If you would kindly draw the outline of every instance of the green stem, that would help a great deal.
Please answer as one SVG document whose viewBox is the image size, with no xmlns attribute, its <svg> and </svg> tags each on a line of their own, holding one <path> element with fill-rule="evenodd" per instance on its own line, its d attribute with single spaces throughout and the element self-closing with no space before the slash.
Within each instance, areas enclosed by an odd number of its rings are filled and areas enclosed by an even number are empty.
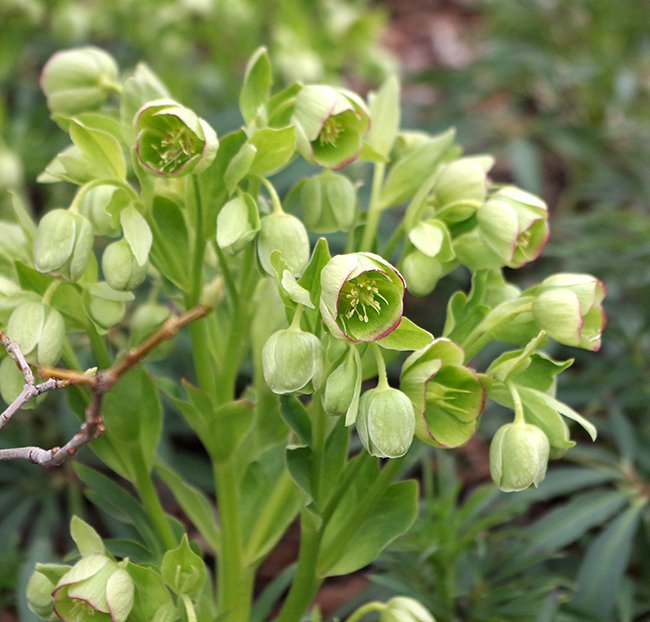
<svg viewBox="0 0 650 622">
<path fill-rule="evenodd" d="M 404 226 L 403 221 L 400 221 L 399 225 L 396 227 L 382 252 L 382 256 L 389 260 L 392 254 L 395 250 L 404 234 Z"/>
<path fill-rule="evenodd" d="M 187 622 L 196 622 L 198 621 L 196 613 L 190 597 L 186 594 L 182 594 L 181 597 L 185 610 L 187 619 Z"/>
<path fill-rule="evenodd" d="M 320 508 L 323 500 L 323 476 L 325 465 L 325 446 L 327 435 L 327 426 L 329 417 L 322 406 L 320 396 L 317 392 L 312 399 L 312 441 L 311 445 L 312 455 L 312 466 L 311 481 L 312 495 L 316 506 Z"/>
<path fill-rule="evenodd" d="M 51 304 L 53 296 L 62 283 L 62 281 L 58 280 L 53 280 L 47 288 L 42 297 L 42 303 L 47 306 Z"/>
<path fill-rule="evenodd" d="M 98 186 L 107 185 L 125 190 L 132 200 L 135 201 L 139 199 L 138 195 L 134 189 L 127 182 L 112 178 L 104 178 L 102 179 L 96 179 L 83 185 L 78 191 L 72 201 L 68 209 L 73 213 L 77 213 L 81 207 L 81 203 L 88 192 Z"/>
<path fill-rule="evenodd" d="M 509 391 L 513 401 L 514 417 L 514 423 L 519 424 L 524 424 L 525 420 L 523 406 L 521 398 L 517 389 L 511 380 L 506 380 L 505 384 Z"/>
<path fill-rule="evenodd" d="M 164 550 L 174 549 L 178 544 L 154 486 L 152 481 L 151 474 L 144 464 L 134 459 L 136 469 L 133 482 L 148 518 L 157 534 Z"/>
<path fill-rule="evenodd" d="M 371 343 L 372 350 L 374 355 L 377 367 L 378 376 L 378 380 L 377 389 L 386 389 L 390 388 L 388 381 L 386 365 L 382 355 L 380 347 L 375 343 Z"/>
<path fill-rule="evenodd" d="M 281 214 L 285 212 L 282 208 L 279 196 L 273 185 L 266 178 L 262 177 L 258 177 L 259 180 L 264 186 L 267 190 L 271 199 L 272 207 L 274 214 Z"/>
<path fill-rule="evenodd" d="M 112 362 L 104 340 L 102 336 L 100 336 L 94 326 L 90 326 L 87 332 L 87 334 L 90 340 L 91 349 L 99 367 L 105 369 L 111 366 Z"/>
<path fill-rule="evenodd" d="M 195 234 L 193 254 L 191 270 L 191 282 L 189 298 L 188 302 L 190 307 L 199 303 L 203 281 L 203 267 L 206 242 L 204 228 L 204 221 L 199 181 L 196 176 L 192 176 L 194 195 L 195 220 L 194 224 Z"/>
<path fill-rule="evenodd" d="M 375 163 L 370 202 L 367 214 L 367 218 L 360 246 L 360 251 L 371 251 L 373 247 L 373 242 L 375 239 L 378 226 L 382 211 L 380 204 L 380 196 L 384 178 L 385 170 L 385 165 L 382 163 Z"/>
<path fill-rule="evenodd" d="M 217 558 L 218 612 L 229 622 L 249 622 L 254 573 L 252 569 L 247 567 L 244 560 L 242 523 L 240 514 L 239 475 L 235 462 L 231 459 L 214 465 L 214 473 L 222 537 L 221 555 Z"/>
</svg>

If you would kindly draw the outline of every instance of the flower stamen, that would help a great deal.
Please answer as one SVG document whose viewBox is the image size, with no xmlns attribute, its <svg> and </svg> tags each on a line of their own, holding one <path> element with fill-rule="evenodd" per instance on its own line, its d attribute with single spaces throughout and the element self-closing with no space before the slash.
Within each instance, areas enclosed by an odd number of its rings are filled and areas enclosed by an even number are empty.
<svg viewBox="0 0 650 622">
<path fill-rule="evenodd" d="M 377 282 L 375 278 L 371 278 L 364 274 L 361 275 L 351 280 L 345 284 L 341 293 L 343 302 L 348 307 L 342 314 L 345 318 L 350 319 L 355 315 L 364 323 L 369 323 L 368 308 L 372 309 L 379 315 L 382 307 L 382 301 L 388 305 L 387 299 L 380 292 L 377 286 Z"/>
</svg>

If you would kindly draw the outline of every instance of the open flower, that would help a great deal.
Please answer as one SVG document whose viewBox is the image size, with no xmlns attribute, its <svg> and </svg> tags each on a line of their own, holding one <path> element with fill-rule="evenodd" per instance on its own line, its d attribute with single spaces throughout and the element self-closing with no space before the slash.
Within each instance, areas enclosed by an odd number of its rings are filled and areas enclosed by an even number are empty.
<svg viewBox="0 0 650 622">
<path fill-rule="evenodd" d="M 137 135 L 136 150 L 140 161 L 145 168 L 157 174 L 177 177 L 204 171 L 214 160 L 218 147 L 218 139 L 216 133 L 206 121 L 200 118 L 191 110 L 172 100 L 162 99 L 147 103 L 136 113 L 135 124 Z"/>
<path fill-rule="evenodd" d="M 604 284 L 593 276 L 585 274 L 563 274 L 551 275 L 529 293 L 536 294 L 532 305 L 533 317 L 538 326 L 554 339 L 561 343 L 594 351 L 600 349 L 602 332 L 606 319 L 602 306 L 605 293 Z"/>
<path fill-rule="evenodd" d="M 370 120 L 365 104 L 356 94 L 345 90 L 322 85 L 312 85 L 303 87 L 296 97 L 294 120 L 297 130 L 297 147 L 302 156 L 310 162 L 334 169 L 341 168 L 356 159 L 361 149 L 364 136 L 369 128 Z"/>
<path fill-rule="evenodd" d="M 550 449 L 549 440 L 541 429 L 533 425 L 521 422 L 514 422 L 503 426 L 497 431 L 490 445 L 490 468 L 492 479 L 503 492 L 511 492 L 524 490 L 532 485 L 537 486 L 543 481 L 546 473 Z"/>
<path fill-rule="evenodd" d="M 376 341 L 390 334 L 400 323 L 403 312 L 404 281 L 400 273 L 380 256 L 365 252 L 336 255 L 324 267 L 321 273 L 321 290 L 320 311 L 324 322 L 333 335 L 351 342 Z"/>
<path fill-rule="evenodd" d="M 416 436 L 421 440 L 436 447 L 454 447 L 464 444 L 475 432 L 484 404 L 484 391 L 475 373 L 462 365 L 464 355 L 460 346 L 445 338 L 439 338 L 423 349 L 415 352 L 407 358 L 403 365 L 400 386 L 413 403 L 416 415 Z"/>
<path fill-rule="evenodd" d="M 91 619 L 98 622 L 125 622 L 133 606 L 134 594 L 134 584 L 128 573 L 110 558 L 99 554 L 84 557 L 62 576 L 52 594 L 54 599 L 54 611 L 59 618 L 65 622 L 86 622 Z"/>
</svg>

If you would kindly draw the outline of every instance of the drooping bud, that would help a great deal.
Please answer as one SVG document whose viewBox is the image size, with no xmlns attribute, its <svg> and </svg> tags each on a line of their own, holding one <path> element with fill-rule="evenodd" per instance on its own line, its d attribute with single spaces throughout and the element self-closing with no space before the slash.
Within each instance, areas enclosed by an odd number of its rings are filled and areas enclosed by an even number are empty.
<svg viewBox="0 0 650 622">
<path fill-rule="evenodd" d="M 133 606 L 134 598 L 134 584 L 128 573 L 110 558 L 103 555 L 91 555 L 82 558 L 60 579 L 53 593 L 55 614 L 65 622 L 86 622 L 92 620 L 111 622 L 126 622 Z"/>
<path fill-rule="evenodd" d="M 439 280 L 448 271 L 445 267 L 437 258 L 428 256 L 416 249 L 406 255 L 401 266 L 402 272 L 408 286 L 409 292 L 416 296 L 426 296 L 434 290 Z"/>
<path fill-rule="evenodd" d="M 365 103 L 355 94 L 349 91 L 321 85 L 304 86 L 296 97 L 294 120 L 297 130 L 297 147 L 302 156 L 310 162 L 330 168 L 337 169 L 342 167 L 356 159 L 361 150 L 363 139 L 369 127 L 370 119 Z"/>
<path fill-rule="evenodd" d="M 219 212 L 217 217 L 216 234 L 216 240 L 218 245 L 226 254 L 233 255 L 241 250 L 254 239 L 260 229 L 261 225 L 257 205 L 254 199 L 247 194 L 236 197 L 226 203 Z"/>
<path fill-rule="evenodd" d="M 274 332 L 266 342 L 262 351 L 262 360 L 264 377 L 268 385 L 274 393 L 280 394 L 299 393 L 311 393 L 320 387 L 322 381 L 323 367 L 323 355 L 321 341 L 314 335 L 294 327 Z"/>
<path fill-rule="evenodd" d="M 329 233 L 337 231 L 349 231 L 354 224 L 357 198 L 354 186 L 350 180 L 343 175 L 335 173 L 326 169 L 323 173 L 305 180 L 300 190 L 300 203 L 304 216 L 305 225 L 309 230 L 320 233 Z"/>
<path fill-rule="evenodd" d="M 39 223 L 34 244 L 34 260 L 36 268 L 41 272 L 46 273 L 72 281 L 77 281 L 84 272 L 92 251 L 93 239 L 92 225 L 85 217 L 64 209 L 54 209 L 46 214 Z"/>
<path fill-rule="evenodd" d="M 118 67 L 113 57 L 101 49 L 89 46 L 57 52 L 49 59 L 43 69 L 41 77 L 41 87 L 46 94 L 48 106 L 51 112 L 67 115 L 73 115 L 86 111 L 96 110 L 104 103 L 111 92 L 115 90 L 119 72 Z"/>
<path fill-rule="evenodd" d="M 480 235 L 486 246 L 498 256 L 508 267 L 517 268 L 537 258 L 545 246 L 549 235 L 547 206 L 541 199 L 513 186 L 507 186 L 495 192 L 477 212 L 477 219 Z"/>
<path fill-rule="evenodd" d="M 549 456 L 550 447 L 548 439 L 541 429 L 531 424 L 515 422 L 503 426 L 497 431 L 490 445 L 490 468 L 492 479 L 502 491 L 509 492 L 525 490 L 532 485 L 536 487 L 543 481 L 546 473 Z"/>
<path fill-rule="evenodd" d="M 444 337 L 434 340 L 427 348 L 415 352 L 406 359 L 402 369 L 400 387 L 413 403 L 416 415 L 416 435 L 420 440 L 437 447 L 454 447 L 464 444 L 475 432 L 484 404 L 484 391 L 475 373 L 462 365 L 464 355 L 461 347 Z"/>
<path fill-rule="evenodd" d="M 358 414 L 356 420 L 356 428 L 362 444 L 371 455 L 384 458 L 396 458 L 405 454 L 411 446 L 415 429 L 415 417 L 412 404 L 407 396 L 399 390 L 388 387 L 377 387 L 366 392 L 361 396 Z"/>
<path fill-rule="evenodd" d="M 361 252 L 334 256 L 321 271 L 321 291 L 320 310 L 323 321 L 334 336 L 353 342 L 366 341 L 375 341 L 388 335 L 399 325 L 403 312 L 404 281 L 400 273 L 380 256 L 370 253 Z"/>
<path fill-rule="evenodd" d="M 121 232 L 119 213 L 133 201 L 124 189 L 109 185 L 100 185 L 89 190 L 84 197 L 81 207 L 81 213 L 89 219 L 96 235 L 103 235 L 116 238 Z"/>
<path fill-rule="evenodd" d="M 43 619 L 50 620 L 54 617 L 53 608 L 54 603 L 52 593 L 60 579 L 71 567 L 67 565 L 49 564 L 36 564 L 36 567 L 27 584 L 26 593 L 28 608 L 36 615 Z"/>
<path fill-rule="evenodd" d="M 96 324 L 103 329 L 107 329 L 119 323 L 123 318 L 126 312 L 125 302 L 133 300 L 134 296 L 131 292 L 120 291 L 112 289 L 106 282 L 102 281 L 90 285 L 84 293 L 84 300 L 87 312 Z"/>
<path fill-rule="evenodd" d="M 154 173 L 167 176 L 179 177 L 193 173 L 197 174 L 208 168 L 215 158 L 219 142 L 216 134 L 210 125 L 191 110 L 170 99 L 162 99 L 147 103 L 137 113 L 135 119 L 135 128 L 137 133 L 136 146 L 138 157 L 143 166 Z"/>
<path fill-rule="evenodd" d="M 591 275 L 583 274 L 556 274 L 546 279 L 538 286 L 525 293 L 535 296 L 532 309 L 536 324 L 557 342 L 594 351 L 600 350 L 601 338 L 606 319 L 602 306 L 605 290 L 603 283 Z"/>
<path fill-rule="evenodd" d="M 17 306 L 12 313 L 7 324 L 7 335 L 19 345 L 23 354 L 27 357 L 41 365 L 49 366 L 55 364 L 61 355 L 65 333 L 65 325 L 62 315 L 55 309 L 38 302 L 25 302 Z"/>
<path fill-rule="evenodd" d="M 295 216 L 285 213 L 273 213 L 261 218 L 261 228 L 257 238 L 257 250 L 259 259 L 263 269 L 270 275 L 275 275 L 271 263 L 271 255 L 275 250 L 279 251 L 290 272 L 295 276 L 300 275 L 308 264 L 310 250 L 308 234 L 302 222 Z"/>
<path fill-rule="evenodd" d="M 102 258 L 102 270 L 107 283 L 112 288 L 119 291 L 132 290 L 139 286 L 144 280 L 147 274 L 148 268 L 148 261 L 143 266 L 139 265 L 127 240 L 122 239 L 108 245 L 104 251 Z"/>
<path fill-rule="evenodd" d="M 386 607 L 380 612 L 379 622 L 435 622 L 435 618 L 431 614 L 420 602 L 410 597 L 399 596 L 392 598 L 386 602 Z"/>
</svg>

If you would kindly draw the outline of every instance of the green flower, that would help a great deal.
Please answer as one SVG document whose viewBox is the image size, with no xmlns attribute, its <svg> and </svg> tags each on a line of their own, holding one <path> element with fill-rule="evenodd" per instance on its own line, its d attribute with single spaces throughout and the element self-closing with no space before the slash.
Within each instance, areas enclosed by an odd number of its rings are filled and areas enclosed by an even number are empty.
<svg viewBox="0 0 650 622">
<path fill-rule="evenodd" d="M 145 279 L 148 269 L 148 262 L 139 265 L 127 240 L 122 239 L 108 245 L 104 251 L 102 258 L 102 270 L 107 283 L 112 288 L 119 291 L 132 290 L 139 286 Z"/>
<path fill-rule="evenodd" d="M 33 359 L 41 365 L 54 365 L 59 359 L 62 351 L 65 332 L 65 325 L 62 315 L 55 309 L 38 302 L 24 302 L 16 307 L 9 318 L 7 326 L 7 335 L 20 345 L 21 351 L 26 357 Z"/>
<path fill-rule="evenodd" d="M 415 352 L 406 359 L 402 369 L 400 387 L 413 403 L 416 415 L 416 435 L 420 440 L 437 447 L 454 447 L 464 444 L 475 432 L 485 401 L 483 389 L 475 373 L 462 365 L 464 355 L 460 346 L 445 338 L 439 338 L 423 349 Z"/>
<path fill-rule="evenodd" d="M 407 396 L 399 390 L 388 387 L 377 387 L 366 392 L 361 396 L 358 414 L 356 420 L 356 428 L 362 444 L 371 455 L 384 458 L 396 458 L 405 454 L 411 446 L 415 429 L 415 417 L 412 404 Z"/>
<path fill-rule="evenodd" d="M 318 175 L 306 179 L 300 188 L 300 203 L 304 216 L 305 225 L 311 231 L 322 233 L 329 233 L 337 231 L 348 231 L 354 226 L 356 205 L 356 192 L 353 183 L 345 176 L 327 170 Z"/>
<path fill-rule="evenodd" d="M 217 244 L 226 254 L 233 255 L 240 251 L 255 238 L 261 226 L 257 205 L 254 199 L 247 193 L 232 199 L 224 205 L 217 216 L 216 237 Z"/>
<path fill-rule="evenodd" d="M 54 113 L 71 115 L 100 108 L 112 91 L 116 90 L 119 70 L 115 60 L 103 50 L 93 47 L 82 47 L 74 49 L 57 52 L 48 60 L 43 69 L 40 82 L 42 90 L 45 92 L 49 109 Z"/>
<path fill-rule="evenodd" d="M 60 277 L 70 281 L 77 281 L 85 270 L 91 254 L 94 237 L 91 223 L 83 216 L 64 209 L 54 209 L 46 214 L 41 220 L 37 228 L 34 246 L 34 257 L 35 267 L 41 272 Z"/>
<path fill-rule="evenodd" d="M 304 225 L 297 217 L 286 213 L 272 213 L 262 218 L 260 230 L 257 239 L 257 254 L 263 269 L 270 275 L 275 275 L 271 261 L 271 256 L 274 251 L 278 251 L 292 275 L 297 276 L 301 274 L 309 262 L 310 245 L 307 231 Z"/>
<path fill-rule="evenodd" d="M 172 100 L 162 99 L 147 103 L 137 113 L 135 119 L 135 128 L 137 132 L 136 149 L 140 161 L 144 167 L 156 174 L 174 177 L 178 177 L 194 173 L 198 174 L 208 168 L 215 158 L 219 143 L 216 133 L 206 121 L 200 118 L 191 110 Z"/>
<path fill-rule="evenodd" d="M 564 274 L 551 275 L 538 286 L 527 291 L 526 295 L 535 295 L 532 306 L 533 317 L 538 326 L 554 339 L 561 343 L 594 351 L 598 351 L 601 345 L 601 338 L 606 319 L 602 304 L 605 294 L 605 286 L 601 281 L 590 275 L 584 274 Z"/>
<path fill-rule="evenodd" d="M 262 360 L 264 377 L 268 385 L 275 394 L 302 393 L 311 393 L 319 388 L 322 381 L 323 369 L 323 353 L 321 343 L 315 335 L 301 330 L 295 326 L 274 332 L 266 342 L 262 351 Z"/>
<path fill-rule="evenodd" d="M 324 267 L 321 272 L 321 291 L 320 310 L 323 321 L 334 336 L 351 342 L 376 341 L 388 335 L 399 325 L 403 313 L 404 281 L 400 273 L 380 256 L 371 253 L 362 252 L 334 256 Z"/>
<path fill-rule="evenodd" d="M 304 86 L 295 99 L 294 121 L 297 131 L 297 147 L 302 156 L 310 162 L 333 169 L 341 168 L 357 158 L 361 150 L 363 139 L 369 127 L 370 121 L 367 109 L 363 101 L 355 94 L 346 90 L 320 85 Z"/>
<path fill-rule="evenodd" d="M 36 564 L 36 567 L 29 580 L 27 585 L 26 592 L 28 607 L 32 612 L 42 619 L 51 620 L 55 619 L 53 609 L 54 602 L 52 594 L 60 578 L 68 572 L 72 568 L 68 565 L 48 564 Z"/>
<path fill-rule="evenodd" d="M 533 484 L 536 488 L 543 480 L 546 473 L 550 450 L 549 440 L 541 429 L 531 424 L 515 422 L 503 426 L 497 431 L 490 445 L 490 468 L 492 479 L 502 491 L 509 492 L 525 490 Z"/>
<path fill-rule="evenodd" d="M 54 611 L 59 618 L 65 622 L 87 622 L 91 620 L 99 622 L 126 622 L 133 606 L 134 594 L 134 584 L 128 573 L 111 559 L 103 555 L 96 554 L 84 557 L 62 576 L 53 592 L 54 604 Z"/>
</svg>

